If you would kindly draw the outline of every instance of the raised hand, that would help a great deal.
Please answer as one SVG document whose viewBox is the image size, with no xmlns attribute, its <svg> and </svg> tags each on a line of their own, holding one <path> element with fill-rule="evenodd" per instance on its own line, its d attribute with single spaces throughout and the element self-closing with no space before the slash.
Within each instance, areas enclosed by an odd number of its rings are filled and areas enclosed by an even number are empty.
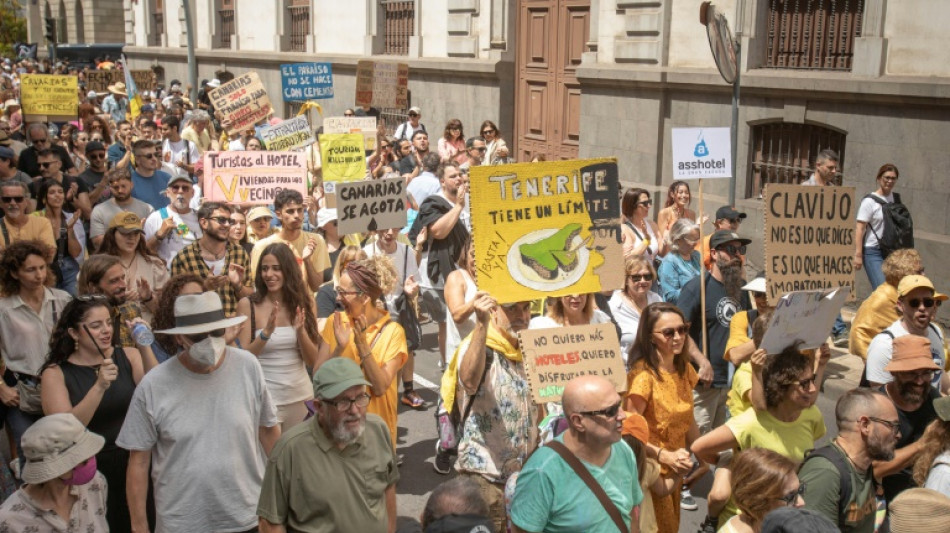
<svg viewBox="0 0 950 533">
<path fill-rule="evenodd" d="M 97 375 L 96 386 L 100 387 L 103 390 L 108 389 L 117 378 L 118 374 L 118 367 L 111 358 L 105 358 L 98 370 Z"/>
</svg>

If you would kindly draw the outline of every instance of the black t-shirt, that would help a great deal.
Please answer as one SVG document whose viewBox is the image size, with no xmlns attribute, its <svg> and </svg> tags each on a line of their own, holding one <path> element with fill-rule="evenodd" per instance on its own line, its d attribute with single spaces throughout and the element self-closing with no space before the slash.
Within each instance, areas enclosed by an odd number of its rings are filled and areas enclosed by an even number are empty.
<svg viewBox="0 0 950 533">
<path fill-rule="evenodd" d="M 41 175 L 38 160 L 38 151 L 32 147 L 29 147 L 22 151 L 19 157 L 18 168 L 31 177 L 36 177 Z M 66 149 L 58 145 L 52 145 L 51 149 L 58 155 L 62 162 L 61 171 L 65 173 L 74 167 L 72 160 Z"/>
<path fill-rule="evenodd" d="M 729 337 L 731 320 L 737 312 L 751 309 L 751 303 L 747 291 L 741 291 L 739 301 L 727 295 L 723 284 L 707 272 L 705 281 L 706 301 L 706 321 L 708 344 L 708 351 L 705 355 L 709 360 L 714 372 L 713 387 L 724 388 L 728 386 L 728 362 L 723 358 L 725 347 Z M 690 335 L 698 347 L 702 350 L 702 327 L 700 281 L 698 275 L 684 285 L 677 301 L 677 305 L 691 324 Z"/>
<path fill-rule="evenodd" d="M 935 388 L 930 387 L 928 397 L 920 408 L 912 412 L 907 412 L 897 407 L 899 417 L 901 434 L 896 445 L 896 449 L 900 449 L 917 441 L 921 438 L 926 428 L 937 416 L 933 404 L 934 399 L 939 398 L 939 394 Z M 886 499 L 889 503 L 902 491 L 917 486 L 912 477 L 913 462 L 908 467 L 883 479 L 882 484 Z M 886 393 L 886 386 L 881 386 L 880 391 Z"/>
<path fill-rule="evenodd" d="M 417 161 L 414 154 L 411 154 L 397 161 L 392 165 L 399 174 L 411 174 L 417 165 Z"/>
<path fill-rule="evenodd" d="M 84 172 L 79 175 L 80 182 L 85 185 L 90 193 L 104 178 L 105 172 L 100 173 L 95 171 L 90 167 L 85 170 Z M 96 205 L 108 199 L 110 195 L 104 193 L 94 205 Z"/>
<path fill-rule="evenodd" d="M 64 193 L 67 193 L 73 182 L 77 184 L 77 195 L 84 192 L 88 194 L 89 188 L 84 181 L 76 177 L 63 174 L 62 182 Z M 37 199 L 37 209 L 41 209 L 41 203 L 38 197 L 40 188 L 42 184 L 45 180 L 39 180 L 32 183 L 29 188 L 32 197 Z M 67 201 L 64 206 L 64 211 L 71 212 L 76 212 L 75 201 Z"/>
</svg>

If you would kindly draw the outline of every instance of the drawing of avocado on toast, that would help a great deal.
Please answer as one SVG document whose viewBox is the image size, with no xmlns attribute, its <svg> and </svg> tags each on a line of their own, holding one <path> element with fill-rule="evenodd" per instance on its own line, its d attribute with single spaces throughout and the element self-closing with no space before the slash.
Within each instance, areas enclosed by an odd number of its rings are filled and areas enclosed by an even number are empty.
<svg viewBox="0 0 950 533">
<path fill-rule="evenodd" d="M 558 272 L 562 271 L 568 274 L 578 267 L 578 254 L 573 244 L 574 238 L 580 235 L 581 223 L 571 223 L 549 236 L 534 242 L 521 244 L 519 250 L 522 263 L 533 271 L 544 280 L 553 280 L 558 276 Z"/>
</svg>

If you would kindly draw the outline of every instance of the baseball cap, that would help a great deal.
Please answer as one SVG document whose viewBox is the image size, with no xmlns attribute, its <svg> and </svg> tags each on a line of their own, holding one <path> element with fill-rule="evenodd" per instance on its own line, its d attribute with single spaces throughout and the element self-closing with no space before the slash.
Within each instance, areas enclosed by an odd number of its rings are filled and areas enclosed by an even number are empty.
<svg viewBox="0 0 950 533">
<path fill-rule="evenodd" d="M 168 181 L 168 186 L 171 186 L 174 182 L 185 181 L 192 185 L 194 184 L 192 180 L 189 176 L 185 175 L 173 175 Z"/>
<path fill-rule="evenodd" d="M 216 78 L 213 79 L 207 83 L 207 86 L 214 88 L 218 88 L 221 84 L 220 80 Z"/>
<path fill-rule="evenodd" d="M 931 343 L 928 338 L 916 335 L 909 334 L 898 337 L 893 340 L 893 353 L 891 361 L 885 367 L 885 371 L 892 373 L 922 370 L 940 370 L 939 366 L 933 360 L 933 356 L 931 352 Z"/>
<path fill-rule="evenodd" d="M 317 227 L 322 228 L 327 224 L 335 220 L 338 220 L 338 216 L 337 209 L 333 208 L 323 208 L 318 211 L 317 218 Z"/>
<path fill-rule="evenodd" d="M 931 280 L 925 276 L 916 274 L 903 277 L 898 285 L 898 297 L 902 298 L 917 288 L 927 288 L 935 292 L 935 288 Z"/>
<path fill-rule="evenodd" d="M 259 206 L 251 209 L 246 217 L 248 222 L 255 220 L 259 218 L 266 217 L 273 219 L 273 215 L 269 209 L 265 206 Z"/>
<path fill-rule="evenodd" d="M 94 99 L 98 97 L 98 95 L 95 90 L 91 90 L 87 92 L 87 99 Z"/>
<path fill-rule="evenodd" d="M 313 389 L 315 398 L 328 399 L 335 398 L 351 387 L 359 385 L 370 386 L 371 384 L 366 380 L 360 367 L 352 360 L 346 358 L 336 357 L 322 364 L 313 377 Z"/>
<path fill-rule="evenodd" d="M 716 212 L 716 220 L 727 219 L 743 219 L 747 218 L 747 214 L 739 212 L 731 206 L 724 206 L 719 208 Z"/>
<path fill-rule="evenodd" d="M 408 114 L 414 114 L 421 115 L 421 110 L 418 106 L 413 106 L 408 110 Z"/>
<path fill-rule="evenodd" d="M 152 104 L 145 104 L 141 107 L 140 111 L 143 112 L 154 112 L 155 108 Z"/>
<path fill-rule="evenodd" d="M 741 245 L 747 245 L 752 242 L 750 239 L 742 238 L 736 233 L 730 230 L 719 230 L 714 233 L 710 239 L 710 246 L 713 250 L 726 243 L 734 241 L 739 241 Z"/>
<path fill-rule="evenodd" d="M 88 141 L 85 148 L 85 153 L 88 154 L 95 151 L 104 151 L 107 149 L 102 142 L 98 141 Z"/>
<path fill-rule="evenodd" d="M 121 231 L 126 232 L 137 231 L 142 232 L 142 220 L 135 212 L 124 211 L 115 215 L 109 225 L 109 229 L 117 228 Z"/>
</svg>

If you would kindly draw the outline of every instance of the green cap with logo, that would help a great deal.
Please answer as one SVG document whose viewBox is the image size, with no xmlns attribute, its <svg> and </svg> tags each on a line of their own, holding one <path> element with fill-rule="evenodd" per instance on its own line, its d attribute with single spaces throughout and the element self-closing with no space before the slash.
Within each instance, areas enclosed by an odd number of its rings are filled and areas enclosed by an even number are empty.
<svg viewBox="0 0 950 533">
<path fill-rule="evenodd" d="M 371 385 L 365 378 L 362 370 L 359 365 L 350 359 L 339 357 L 335 357 L 324 363 L 315 373 L 313 377 L 313 388 L 315 398 L 332 399 L 338 396 L 348 389 L 358 385 L 370 386 Z"/>
</svg>

